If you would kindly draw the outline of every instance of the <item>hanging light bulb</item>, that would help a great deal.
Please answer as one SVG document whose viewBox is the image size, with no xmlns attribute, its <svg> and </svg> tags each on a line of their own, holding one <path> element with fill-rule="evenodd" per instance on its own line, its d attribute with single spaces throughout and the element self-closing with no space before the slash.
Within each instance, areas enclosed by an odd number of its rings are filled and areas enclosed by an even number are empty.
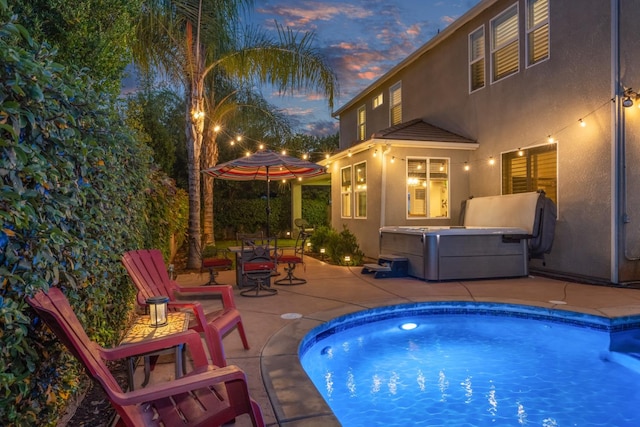
<svg viewBox="0 0 640 427">
<path fill-rule="evenodd" d="M 464 162 L 464 171 L 469 171 L 470 169 L 470 167 L 468 163 L 466 162 Z"/>
<path fill-rule="evenodd" d="M 579 120 L 580 126 L 582 127 L 586 127 L 586 123 L 582 118 L 580 119 Z"/>
<path fill-rule="evenodd" d="M 284 148 L 281 152 L 282 155 L 286 155 L 286 151 Z"/>
<path fill-rule="evenodd" d="M 550 135 L 548 135 L 548 139 L 547 139 L 550 144 L 554 142 L 554 138 Z"/>
<path fill-rule="evenodd" d="M 221 126 L 219 125 L 215 125 L 214 128 L 214 132 L 216 132 L 216 133 L 220 132 L 221 128 Z"/>
<path fill-rule="evenodd" d="M 518 153 L 517 151 L 518 156 L 522 157 L 524 155 L 524 151 L 520 148 L 518 148 Z"/>
<path fill-rule="evenodd" d="M 392 156 L 391 161 L 391 163 L 394 163 L 395 161 L 395 156 Z"/>
<path fill-rule="evenodd" d="M 489 159 L 489 165 L 493 166 L 495 164 L 495 160 L 492 155 Z"/>
</svg>

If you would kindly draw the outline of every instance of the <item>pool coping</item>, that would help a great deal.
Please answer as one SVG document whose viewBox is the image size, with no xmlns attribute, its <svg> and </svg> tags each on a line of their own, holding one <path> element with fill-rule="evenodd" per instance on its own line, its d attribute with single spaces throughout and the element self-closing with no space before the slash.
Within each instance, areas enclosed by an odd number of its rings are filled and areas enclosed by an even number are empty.
<svg viewBox="0 0 640 427">
<path fill-rule="evenodd" d="M 312 330 L 321 331 L 330 329 L 333 321 L 344 323 L 359 318 L 358 313 L 380 309 L 381 314 L 394 312 L 389 307 L 405 309 L 411 307 L 423 312 L 430 311 L 436 313 L 484 310 L 504 314 L 511 313 L 520 317 L 539 318 L 601 329 L 611 332 L 622 331 L 640 327 L 640 315 L 609 317 L 586 313 L 575 308 L 551 307 L 530 302 L 522 303 L 499 301 L 486 301 L 448 300 L 446 301 L 427 301 L 399 304 L 374 304 L 370 307 L 345 306 L 304 316 L 286 325 L 271 336 L 264 345 L 260 355 L 260 368 L 263 382 L 279 426 L 296 427 L 337 426 L 341 425 L 324 399 L 307 375 L 299 360 L 300 348 L 305 343 L 305 339 Z"/>
</svg>

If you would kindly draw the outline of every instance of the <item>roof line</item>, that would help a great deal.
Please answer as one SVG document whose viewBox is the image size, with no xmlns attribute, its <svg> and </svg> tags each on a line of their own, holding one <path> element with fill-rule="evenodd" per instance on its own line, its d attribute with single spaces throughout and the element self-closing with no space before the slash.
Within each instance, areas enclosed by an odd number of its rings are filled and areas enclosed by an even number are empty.
<svg viewBox="0 0 640 427">
<path fill-rule="evenodd" d="M 346 109 L 351 107 L 362 98 L 369 94 L 384 82 L 412 63 L 424 54 L 438 45 L 465 24 L 477 16 L 487 8 L 499 0 L 481 0 L 481 1 L 435 36 L 392 68 L 337 110 L 332 113 L 332 117 L 337 117 Z"/>
</svg>

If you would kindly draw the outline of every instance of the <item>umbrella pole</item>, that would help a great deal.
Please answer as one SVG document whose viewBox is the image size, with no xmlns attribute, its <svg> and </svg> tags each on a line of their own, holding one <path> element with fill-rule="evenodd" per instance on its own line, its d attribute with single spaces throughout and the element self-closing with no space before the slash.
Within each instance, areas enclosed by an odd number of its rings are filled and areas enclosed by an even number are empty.
<svg viewBox="0 0 640 427">
<path fill-rule="evenodd" d="M 266 166 L 266 170 L 267 192 L 267 197 L 266 218 L 266 234 L 267 240 L 270 236 L 270 185 L 269 170 L 269 166 Z"/>
</svg>

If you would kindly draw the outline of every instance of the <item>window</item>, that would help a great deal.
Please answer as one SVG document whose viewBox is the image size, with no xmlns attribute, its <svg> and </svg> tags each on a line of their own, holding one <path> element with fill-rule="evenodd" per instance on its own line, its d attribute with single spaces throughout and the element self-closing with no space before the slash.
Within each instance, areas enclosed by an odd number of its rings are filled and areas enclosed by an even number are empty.
<svg viewBox="0 0 640 427">
<path fill-rule="evenodd" d="M 449 160 L 441 158 L 407 158 L 407 218 L 449 218 L 449 212 L 448 207 L 449 195 L 448 175 L 449 165 Z"/>
<path fill-rule="evenodd" d="M 513 194 L 540 190 L 544 190 L 547 196 L 557 204 L 557 144 L 545 144 L 545 145 L 524 150 L 518 150 L 502 154 L 502 194 Z"/>
<path fill-rule="evenodd" d="M 366 140 L 366 110 L 365 106 L 358 107 L 357 116 L 357 120 L 358 124 L 357 131 L 357 140 L 362 141 Z"/>
<path fill-rule="evenodd" d="M 527 15 L 526 20 L 527 42 L 527 65 L 533 65 L 549 58 L 549 0 L 527 0 Z"/>
<path fill-rule="evenodd" d="M 353 167 L 349 166 L 341 169 L 341 217 L 351 217 L 352 207 L 351 199 L 352 185 L 352 168 Z"/>
<path fill-rule="evenodd" d="M 402 105 L 401 82 L 394 84 L 390 89 L 390 123 L 392 126 L 402 123 Z"/>
<path fill-rule="evenodd" d="M 472 92 L 485 86 L 485 44 L 484 27 L 481 27 L 469 35 L 469 63 L 470 91 Z"/>
<path fill-rule="evenodd" d="M 355 179 L 356 180 L 354 193 L 355 197 L 355 218 L 366 218 L 367 212 L 367 166 L 365 161 L 354 165 Z"/>
<path fill-rule="evenodd" d="M 383 103 L 383 95 L 384 94 L 380 93 L 373 99 L 372 105 L 373 109 L 374 109 L 382 105 Z"/>
<path fill-rule="evenodd" d="M 492 81 L 496 81 L 515 73 L 519 71 L 519 45 L 518 41 L 519 33 L 517 4 L 515 4 L 500 15 L 491 21 L 491 43 Z"/>
</svg>

